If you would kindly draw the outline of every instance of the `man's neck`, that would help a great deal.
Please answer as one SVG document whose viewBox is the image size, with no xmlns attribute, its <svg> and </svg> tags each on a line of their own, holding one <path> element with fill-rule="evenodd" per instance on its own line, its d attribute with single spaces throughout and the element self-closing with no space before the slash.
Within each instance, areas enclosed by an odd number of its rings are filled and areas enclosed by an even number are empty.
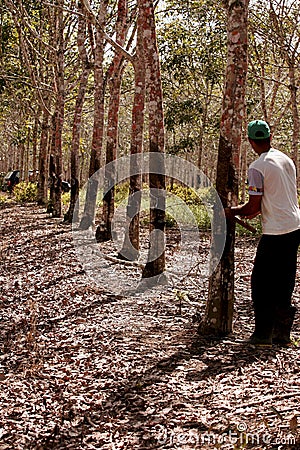
<svg viewBox="0 0 300 450">
<path fill-rule="evenodd" d="M 260 155 L 269 151 L 271 147 L 268 147 L 264 148 L 260 148 L 256 150 L 257 153 L 260 157 Z"/>
<path fill-rule="evenodd" d="M 267 152 L 271 149 L 271 145 L 268 143 L 265 145 L 255 145 L 254 149 L 256 153 L 260 156 L 262 154 Z"/>
</svg>

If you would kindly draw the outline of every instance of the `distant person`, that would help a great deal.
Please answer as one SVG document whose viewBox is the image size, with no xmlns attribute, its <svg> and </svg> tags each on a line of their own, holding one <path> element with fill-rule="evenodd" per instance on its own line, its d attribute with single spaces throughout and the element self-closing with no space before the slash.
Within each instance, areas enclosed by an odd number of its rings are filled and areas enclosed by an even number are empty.
<svg viewBox="0 0 300 450">
<path fill-rule="evenodd" d="M 288 156 L 272 147 L 270 129 L 266 121 L 256 120 L 248 123 L 248 137 L 253 150 L 260 156 L 250 165 L 248 174 L 249 190 L 249 201 L 243 205 L 225 209 L 226 216 L 233 219 L 236 215 L 251 218 L 261 213 L 263 234 L 258 245 L 251 278 L 251 288 L 255 317 L 255 329 L 248 343 L 256 345 L 287 344 L 291 343 L 290 334 L 296 310 L 291 303 L 292 295 L 295 285 L 297 262 L 297 253 L 300 242 L 300 211 L 297 196 L 296 170 L 293 162 Z"/>
</svg>

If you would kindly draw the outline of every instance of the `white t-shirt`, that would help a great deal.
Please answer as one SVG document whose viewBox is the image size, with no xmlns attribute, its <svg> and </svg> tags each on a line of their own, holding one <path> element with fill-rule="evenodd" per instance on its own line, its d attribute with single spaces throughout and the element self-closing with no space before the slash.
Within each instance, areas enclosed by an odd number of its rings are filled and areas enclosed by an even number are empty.
<svg viewBox="0 0 300 450">
<path fill-rule="evenodd" d="M 271 148 L 268 152 L 262 153 L 259 158 L 252 163 L 249 168 L 248 178 L 249 186 L 249 195 L 262 195 L 261 213 L 262 219 L 263 234 L 278 235 L 288 233 L 300 229 L 300 211 L 297 196 L 296 170 L 293 161 L 285 154 L 273 148 Z"/>
</svg>

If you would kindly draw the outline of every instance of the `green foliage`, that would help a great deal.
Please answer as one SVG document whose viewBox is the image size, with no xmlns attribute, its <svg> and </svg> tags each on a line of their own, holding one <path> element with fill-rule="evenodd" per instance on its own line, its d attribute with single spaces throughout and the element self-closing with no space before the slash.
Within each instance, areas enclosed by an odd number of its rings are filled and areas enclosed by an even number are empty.
<svg viewBox="0 0 300 450">
<path fill-rule="evenodd" d="M 211 228 L 211 223 L 207 208 L 203 204 L 197 205 L 190 204 L 189 206 L 183 207 L 183 205 L 179 203 L 177 205 L 172 201 L 171 205 L 167 205 L 166 216 L 165 220 L 167 228 L 173 228 L 177 226 L 187 226 L 191 225 L 198 226 L 199 231 L 209 231 Z M 187 209 L 188 207 L 188 215 L 187 213 Z M 168 212 L 171 211 L 172 213 Z"/>
<path fill-rule="evenodd" d="M 197 99 L 190 98 L 182 101 L 174 101 L 169 103 L 165 118 L 165 122 L 167 129 L 173 131 L 176 125 L 181 125 L 189 123 L 195 122 L 201 113 L 202 115 L 203 110 L 201 101 Z"/>
<path fill-rule="evenodd" d="M 176 220 L 168 213 L 166 213 L 165 220 L 167 229 L 168 228 L 174 228 L 176 225 Z"/>
<path fill-rule="evenodd" d="M 207 208 L 202 204 L 198 206 L 194 205 L 190 208 L 196 220 L 196 222 L 200 231 L 209 231 L 211 228 L 211 223 Z"/>
<path fill-rule="evenodd" d="M 116 205 L 118 205 L 123 202 L 122 201 L 128 197 L 129 193 L 129 182 L 125 182 L 115 186 L 115 201 Z"/>
<path fill-rule="evenodd" d="M 20 203 L 32 202 L 37 201 L 37 197 L 38 191 L 37 186 L 35 183 L 25 182 L 20 182 L 20 183 L 16 185 L 13 191 L 16 201 Z"/>
<path fill-rule="evenodd" d="M 187 137 L 185 138 L 179 139 L 175 144 L 171 145 L 169 144 L 166 150 L 168 154 L 172 154 L 174 155 L 186 153 L 191 153 L 195 151 L 195 147 L 197 143 L 197 138 Z"/>
<path fill-rule="evenodd" d="M 174 194 L 183 200 L 187 204 L 198 205 L 205 204 L 213 206 L 216 201 L 216 190 L 212 187 L 207 187 L 196 190 L 190 187 L 184 186 L 179 184 L 173 183 L 173 185 L 167 186 L 167 191 Z"/>
<path fill-rule="evenodd" d="M 165 218 L 165 224 L 166 228 L 175 228 L 177 225 L 176 219 L 173 216 L 173 215 L 166 211 Z M 149 210 L 145 210 L 140 213 L 140 224 L 145 227 L 149 226 L 150 221 L 150 217 Z"/>
<path fill-rule="evenodd" d="M 7 203 L 8 200 L 6 196 L 2 194 L 0 194 L 0 208 Z"/>
<path fill-rule="evenodd" d="M 192 188 L 174 183 L 175 184 L 167 186 L 167 191 L 179 198 L 183 202 L 178 202 L 176 206 L 176 201 L 171 201 L 169 207 L 173 212 L 173 216 L 169 219 L 169 213 L 166 214 L 166 220 L 167 226 L 171 227 L 175 225 L 176 222 L 174 217 L 183 224 L 187 224 L 192 222 L 197 224 L 198 228 L 203 231 L 209 230 L 211 226 L 209 213 L 206 205 L 210 205 L 210 198 L 211 192 L 210 188 L 205 188 L 198 191 L 197 192 Z M 188 208 L 190 214 L 187 215 L 187 208 Z"/>
<path fill-rule="evenodd" d="M 168 134 L 166 145 L 166 152 L 173 154 L 182 154 L 189 153 L 193 159 L 198 153 L 201 147 L 205 151 L 209 149 L 207 153 L 216 152 L 216 148 L 213 143 L 218 139 L 220 115 L 220 108 L 226 58 L 226 21 L 224 17 L 224 10 L 217 2 L 197 0 L 189 1 L 176 1 L 168 0 L 164 11 L 159 15 L 158 30 L 158 41 L 161 58 L 162 80 L 164 95 L 165 123 Z"/>
<path fill-rule="evenodd" d="M 115 206 L 117 207 L 128 198 L 129 192 L 129 183 L 130 182 L 126 181 L 121 183 L 114 186 L 114 196 Z M 98 191 L 97 199 L 97 203 L 98 208 L 101 208 L 103 204 L 103 191 L 102 189 Z"/>
<path fill-rule="evenodd" d="M 189 187 L 181 185 L 175 183 L 172 185 L 167 186 L 167 191 L 173 194 L 183 200 L 185 204 L 190 205 L 190 204 L 197 205 L 202 204 L 201 200 L 199 196 L 195 191 L 195 190 Z"/>
<path fill-rule="evenodd" d="M 62 193 L 61 199 L 62 203 L 64 206 L 68 206 L 70 202 L 70 194 L 71 196 L 70 192 L 66 192 Z"/>
</svg>

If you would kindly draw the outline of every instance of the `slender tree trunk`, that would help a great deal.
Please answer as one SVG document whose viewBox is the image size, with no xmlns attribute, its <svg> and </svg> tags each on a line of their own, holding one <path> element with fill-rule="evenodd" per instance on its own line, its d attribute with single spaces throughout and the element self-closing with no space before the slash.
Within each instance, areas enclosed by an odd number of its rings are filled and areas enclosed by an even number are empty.
<svg viewBox="0 0 300 450">
<path fill-rule="evenodd" d="M 261 100 L 261 107 L 263 115 L 264 120 L 268 122 L 269 120 L 266 98 L 267 98 L 266 93 L 265 78 L 266 80 L 265 65 L 265 58 L 267 54 L 268 56 L 268 51 L 264 48 L 262 52 L 261 46 L 261 42 L 260 44 L 260 48 L 258 49 L 256 44 L 254 48 L 255 50 L 256 56 L 260 63 L 260 72 L 258 76 L 260 86 Z M 256 68 L 255 71 L 256 73 Z"/>
<path fill-rule="evenodd" d="M 50 115 L 48 109 L 44 109 L 43 114 L 41 129 L 41 133 L 39 147 L 39 163 L 38 168 L 39 172 L 38 177 L 38 204 L 46 206 L 48 199 L 48 152 L 49 130 L 49 125 Z"/>
<path fill-rule="evenodd" d="M 54 56 L 55 76 L 55 90 L 56 96 L 55 111 L 52 118 L 51 156 L 50 161 L 50 176 L 51 180 L 50 195 L 50 205 L 48 208 L 52 213 L 53 217 L 61 217 L 62 208 L 61 207 L 61 197 L 62 169 L 62 135 L 64 119 L 65 93 L 64 70 L 64 53 L 65 49 L 64 36 L 64 27 L 63 12 L 64 0 L 57 0 L 57 8 L 55 11 L 55 30 L 54 37 L 57 49 Z"/>
<path fill-rule="evenodd" d="M 300 183 L 300 178 L 299 169 L 300 171 L 299 162 L 299 141 L 300 123 L 298 106 L 297 99 L 297 89 L 298 89 L 296 80 L 295 71 L 295 63 L 293 60 L 289 66 L 290 91 L 291 93 L 291 105 L 293 120 L 292 148 L 292 158 L 295 164 L 297 171 L 297 178 Z"/>
<path fill-rule="evenodd" d="M 85 45 L 86 35 L 86 20 L 83 14 L 83 9 L 82 4 L 79 0 L 78 5 L 79 16 L 78 17 L 78 33 L 77 37 L 78 51 L 82 66 L 82 72 L 80 76 L 80 82 L 76 100 L 72 132 L 71 155 L 71 189 L 69 209 L 64 218 L 66 222 L 78 221 L 78 209 L 75 209 L 79 193 L 79 158 L 80 136 L 80 131 L 82 119 L 82 113 L 88 82 L 88 80 L 92 67 L 91 63 L 89 61 Z"/>
<path fill-rule="evenodd" d="M 126 217 L 127 224 L 126 224 L 124 241 L 123 246 L 118 256 L 123 259 L 130 260 L 137 260 L 139 252 L 139 223 L 140 215 L 139 215 L 141 200 L 141 170 L 138 159 L 138 155 L 142 153 L 143 149 L 144 116 L 145 114 L 145 64 L 144 47 L 143 24 L 143 17 L 142 10 L 140 7 L 138 17 L 136 52 L 134 62 L 134 95 L 132 112 L 131 141 L 130 153 L 132 157 L 130 161 L 130 179 L 129 194 Z"/>
<path fill-rule="evenodd" d="M 118 69 L 118 73 L 113 74 L 113 79 L 110 83 L 110 98 L 108 112 L 106 149 L 104 190 L 102 214 L 101 224 L 96 228 L 96 236 L 97 242 L 104 242 L 112 239 L 111 228 L 114 213 L 114 209 L 115 201 L 114 203 L 115 191 L 114 182 L 115 178 L 114 167 L 111 163 L 116 160 L 117 154 L 118 128 L 118 121 L 120 101 L 120 91 L 122 70 Z M 109 186 L 114 186 L 110 188 Z"/>
<path fill-rule="evenodd" d="M 203 146 L 203 142 L 205 130 L 207 125 L 208 113 L 208 109 L 210 101 L 211 101 L 213 86 L 211 85 L 210 87 L 206 86 L 205 100 L 203 106 L 202 120 L 201 129 L 198 138 L 198 168 L 201 169 L 202 165 Z"/>
<path fill-rule="evenodd" d="M 117 155 L 118 137 L 119 108 L 120 106 L 120 92 L 124 63 L 124 57 L 122 53 L 117 52 L 114 57 L 108 73 L 110 98 L 109 102 L 107 126 L 106 161 L 106 165 L 104 187 L 105 193 L 103 200 L 102 220 L 96 231 L 96 238 L 98 242 L 112 240 L 111 228 L 114 212 L 114 197 L 115 189 L 114 184 L 115 174 L 111 163 L 116 160 Z M 118 15 L 116 25 L 116 41 L 120 46 L 124 46 L 128 27 L 127 21 L 128 15 L 127 4 L 127 0 L 118 0 Z M 114 186 L 109 189 L 108 186 Z"/>
<path fill-rule="evenodd" d="M 39 120 L 38 116 L 36 116 L 34 121 L 34 125 L 32 139 L 32 168 L 33 172 L 32 181 L 36 181 L 37 179 L 37 148 L 38 136 L 39 124 Z"/>
<path fill-rule="evenodd" d="M 269 121 L 271 121 L 273 116 L 275 105 L 276 100 L 278 92 L 280 88 L 280 84 L 279 82 L 281 78 L 282 71 L 282 67 L 278 67 L 276 74 L 276 78 L 274 82 L 273 91 L 272 89 L 272 94 L 269 106 Z"/>
<path fill-rule="evenodd" d="M 103 143 L 104 123 L 104 83 L 103 68 L 104 48 L 105 44 L 104 37 L 108 0 L 106 0 L 101 3 L 97 19 L 98 24 L 96 32 L 95 51 L 94 80 L 95 85 L 94 98 L 94 118 L 92 144 L 89 169 L 89 179 L 88 183 L 83 216 L 81 219 L 80 226 L 81 229 L 87 229 L 94 223 L 96 207 L 98 184 L 96 177 L 91 177 L 101 168 L 101 152 Z"/>
<path fill-rule="evenodd" d="M 142 274 L 142 278 L 150 278 L 155 277 L 163 273 L 165 269 L 165 188 L 164 161 L 164 131 L 163 100 L 160 67 L 156 36 L 155 22 L 153 0 L 146 1 L 140 0 L 139 5 L 144 15 L 144 35 L 146 70 L 146 79 L 148 96 L 149 120 L 149 151 L 154 154 L 154 157 L 150 157 L 149 166 L 149 180 L 151 201 L 150 208 L 150 232 L 152 236 L 150 239 L 150 246 L 148 254 L 148 260 Z"/>
<path fill-rule="evenodd" d="M 61 217 L 61 197 L 62 189 L 61 191 L 62 175 L 62 136 L 64 120 L 65 94 L 64 67 L 64 55 L 65 51 L 64 34 L 64 23 L 63 14 L 64 0 L 58 0 L 57 19 L 57 68 L 56 73 L 57 95 L 56 112 L 55 135 L 55 158 L 56 180 L 54 194 L 53 217 Z"/>
<path fill-rule="evenodd" d="M 27 131 L 26 142 L 24 148 L 24 179 L 27 183 L 29 180 L 29 158 L 30 140 L 30 130 Z"/>
<path fill-rule="evenodd" d="M 20 156 L 19 171 L 20 169 L 20 181 L 24 181 L 25 177 L 25 169 L 24 171 L 25 163 L 25 146 L 23 142 L 22 142 L 18 144 L 18 149 Z"/>
<path fill-rule="evenodd" d="M 47 212 L 53 214 L 55 201 L 55 189 L 57 182 L 56 183 L 57 173 L 56 165 L 55 150 L 55 144 L 56 122 L 57 122 L 56 115 L 56 111 L 51 118 L 51 125 L 50 144 L 49 167 L 49 179 L 50 183 L 49 196 L 49 201 L 47 207 Z"/>
<path fill-rule="evenodd" d="M 274 2 L 270 0 L 270 15 L 278 43 L 280 56 L 285 61 L 288 68 L 289 85 L 290 93 L 290 104 L 293 120 L 292 149 L 292 158 L 295 164 L 297 171 L 297 179 L 300 183 L 299 164 L 299 128 L 300 124 L 299 113 L 297 102 L 297 91 L 298 89 L 296 77 L 296 70 L 299 65 L 298 55 L 299 55 L 300 40 L 297 29 L 297 22 L 291 20 L 292 16 L 290 16 L 291 9 L 289 4 L 282 3 L 282 9 L 278 13 L 278 5 Z M 286 20 L 281 19 L 286 15 Z M 278 124 L 280 119 L 276 120 Z"/>
<path fill-rule="evenodd" d="M 74 221 L 77 222 L 78 220 L 78 209 L 76 209 L 76 203 L 78 198 L 79 192 L 79 158 L 80 136 L 80 131 L 82 119 L 82 112 L 86 90 L 89 76 L 91 69 L 89 68 L 85 68 L 81 75 L 79 89 L 76 101 L 73 125 L 72 133 L 71 154 L 71 186 L 70 203 L 68 211 L 65 216 L 65 221 L 70 222 Z"/>
<path fill-rule="evenodd" d="M 242 126 L 245 114 L 245 95 L 247 71 L 247 37 L 248 15 L 248 0 L 242 0 L 238 2 L 227 2 L 228 20 L 228 50 L 225 85 L 220 130 L 220 137 L 218 155 L 216 188 L 224 207 L 236 205 L 238 200 L 238 190 L 240 150 L 242 131 Z M 203 334 L 226 335 L 232 331 L 232 325 L 234 294 L 234 248 L 235 226 L 234 222 L 228 222 L 225 248 L 219 264 L 209 280 L 209 294 L 205 314 L 202 322 L 199 327 L 199 332 Z M 214 224 L 214 231 L 217 231 L 219 219 L 215 213 Z M 212 248 L 217 252 L 218 239 L 216 233 L 216 238 Z"/>
<path fill-rule="evenodd" d="M 17 144 L 16 146 L 15 144 L 12 149 L 12 170 L 21 170 L 20 168 L 21 166 L 20 155 Z"/>
</svg>

